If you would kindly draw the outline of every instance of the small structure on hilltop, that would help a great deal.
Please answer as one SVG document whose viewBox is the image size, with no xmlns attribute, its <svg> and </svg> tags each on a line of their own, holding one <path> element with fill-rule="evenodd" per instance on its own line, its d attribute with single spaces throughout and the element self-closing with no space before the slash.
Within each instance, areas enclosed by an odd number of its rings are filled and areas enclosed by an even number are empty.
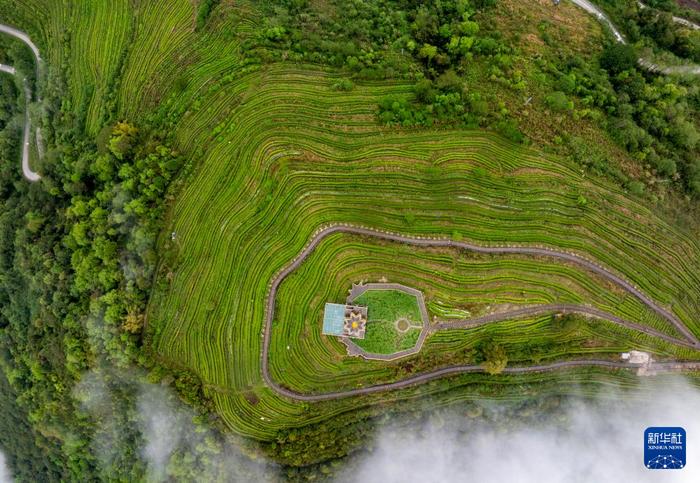
<svg viewBox="0 0 700 483">
<path fill-rule="evenodd" d="M 347 305 L 331 303 L 327 303 L 325 307 L 322 334 L 327 335 L 364 339 L 366 330 L 367 318 L 367 307 L 354 305 Z"/>
<path fill-rule="evenodd" d="M 626 352 L 621 354 L 621 359 L 627 362 L 634 364 L 648 364 L 651 359 L 650 354 L 646 352 L 634 350 L 629 351 L 631 352 Z"/>
</svg>

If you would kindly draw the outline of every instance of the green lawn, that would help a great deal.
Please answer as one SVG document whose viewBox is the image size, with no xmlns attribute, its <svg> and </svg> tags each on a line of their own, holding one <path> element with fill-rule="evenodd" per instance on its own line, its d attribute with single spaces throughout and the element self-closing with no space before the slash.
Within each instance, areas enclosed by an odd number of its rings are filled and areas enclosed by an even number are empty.
<svg viewBox="0 0 700 483">
<path fill-rule="evenodd" d="M 422 324 L 419 307 L 416 297 L 398 290 L 369 290 L 354 300 L 354 304 L 368 306 L 368 323 L 365 339 L 353 341 L 359 346 L 369 352 L 383 354 L 389 354 L 410 348 L 414 346 L 420 334 L 420 328 Z M 404 332 L 397 330 L 396 323 L 399 319 L 407 319 L 411 328 Z"/>
<path fill-rule="evenodd" d="M 413 347 L 416 343 L 420 334 L 420 328 L 411 328 L 407 331 L 403 333 L 396 330 L 394 321 L 377 321 L 371 320 L 368 325 L 364 340 L 353 340 L 358 346 L 369 352 L 379 354 L 390 354 Z"/>
<path fill-rule="evenodd" d="M 417 326 L 422 324 L 420 312 L 416 297 L 399 290 L 368 290 L 354 300 L 353 304 L 360 305 L 368 307 L 368 317 L 370 321 L 395 321 L 401 318 L 406 318 Z"/>
</svg>

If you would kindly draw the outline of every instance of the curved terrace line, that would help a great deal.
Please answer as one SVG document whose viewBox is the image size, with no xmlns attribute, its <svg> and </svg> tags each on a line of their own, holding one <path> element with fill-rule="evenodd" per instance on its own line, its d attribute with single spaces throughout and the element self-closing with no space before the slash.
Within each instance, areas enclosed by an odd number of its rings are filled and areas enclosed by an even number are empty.
<svg viewBox="0 0 700 483">
<path fill-rule="evenodd" d="M 31 123 L 29 113 L 29 105 L 31 101 L 31 91 L 25 78 L 23 80 L 25 95 L 25 116 L 22 145 L 22 157 L 21 162 L 23 174 L 28 181 L 35 182 L 42 178 L 39 174 L 31 170 L 29 162 L 29 140 L 31 129 Z M 39 82 L 41 69 L 41 64 L 42 60 L 38 49 L 25 32 L 4 24 L 0 24 L 0 32 L 10 35 L 24 42 L 30 49 L 33 53 L 35 58 L 36 78 L 37 83 Z M 15 69 L 10 67 L 12 71 L 4 69 L 1 71 L 16 75 Z M 39 128 L 37 128 L 37 144 L 39 137 Z M 41 97 L 37 95 L 38 102 L 41 102 Z"/>
<path fill-rule="evenodd" d="M 413 376 L 400 381 L 351 390 L 311 395 L 297 393 L 276 383 L 269 372 L 269 352 L 277 291 L 282 281 L 305 261 L 325 237 L 337 233 L 346 233 L 373 237 L 422 247 L 450 247 L 491 254 L 521 254 L 551 257 L 575 263 L 613 282 L 636 297 L 648 307 L 675 326 L 689 340 L 681 344 L 695 348 L 700 348 L 700 342 L 676 316 L 656 303 L 633 285 L 608 269 L 576 254 L 542 247 L 492 246 L 484 246 L 444 238 L 409 236 L 350 225 L 332 225 L 318 230 L 311 240 L 295 259 L 277 273 L 270 284 L 267 299 L 263 333 L 263 348 L 261 354 L 261 363 L 263 379 L 269 387 L 279 394 L 298 400 L 311 402 L 329 400 L 408 387 L 417 384 L 452 374 L 483 372 L 483 367 L 476 365 L 465 365 L 453 366 Z M 564 368 L 592 366 L 613 368 L 632 369 L 641 367 L 630 363 L 591 359 L 585 360 L 562 361 L 549 364 L 518 367 L 505 367 L 503 374 L 514 374 L 555 370 Z M 686 363 L 656 363 L 653 368 L 660 370 L 693 370 L 700 369 L 700 363 L 688 362 Z M 654 330 L 645 327 L 643 332 L 657 336 L 661 335 L 668 341 L 666 334 L 656 334 Z M 590 309 L 598 313 L 591 315 L 608 319 L 606 312 Z M 564 307 L 563 311 L 567 311 L 568 304 L 555 305 L 555 307 Z M 630 327 L 631 322 L 624 321 L 624 325 Z M 582 306 L 572 306 L 579 310 Z M 511 313 L 501 314 L 506 317 Z M 521 309 L 530 310 L 535 308 Z"/>
</svg>

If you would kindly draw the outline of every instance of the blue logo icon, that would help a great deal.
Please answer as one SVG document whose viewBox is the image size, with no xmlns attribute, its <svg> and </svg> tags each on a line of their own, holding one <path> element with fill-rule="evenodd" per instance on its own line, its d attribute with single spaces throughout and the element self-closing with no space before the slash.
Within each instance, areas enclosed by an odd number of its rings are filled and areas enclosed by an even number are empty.
<svg viewBox="0 0 700 483">
<path fill-rule="evenodd" d="M 645 466 L 649 469 L 682 469 L 686 463 L 686 433 L 684 429 L 680 427 L 650 427 L 645 430 L 644 437 L 644 442 L 645 446 L 644 455 Z"/>
</svg>

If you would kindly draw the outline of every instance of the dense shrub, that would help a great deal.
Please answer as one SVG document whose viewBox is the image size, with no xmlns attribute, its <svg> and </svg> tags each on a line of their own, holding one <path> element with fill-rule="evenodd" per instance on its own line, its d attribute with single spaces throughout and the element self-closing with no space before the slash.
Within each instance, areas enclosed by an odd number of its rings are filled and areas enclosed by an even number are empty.
<svg viewBox="0 0 700 483">
<path fill-rule="evenodd" d="M 633 68 L 636 66 L 638 57 L 634 49 L 631 45 L 614 42 L 608 45 L 604 50 L 601 56 L 600 61 L 601 66 L 613 75 Z"/>
</svg>

